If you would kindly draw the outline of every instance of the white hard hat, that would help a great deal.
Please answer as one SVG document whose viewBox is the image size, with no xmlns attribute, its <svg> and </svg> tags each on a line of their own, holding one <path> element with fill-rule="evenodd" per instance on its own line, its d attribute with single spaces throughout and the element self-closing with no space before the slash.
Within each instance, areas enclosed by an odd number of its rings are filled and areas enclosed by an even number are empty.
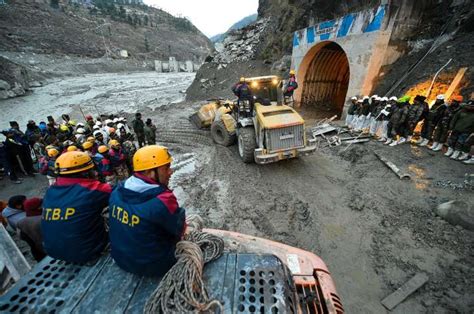
<svg viewBox="0 0 474 314">
<path fill-rule="evenodd" d="M 124 117 L 120 117 L 119 116 L 118 121 L 123 121 L 126 119 Z"/>
<path fill-rule="evenodd" d="M 100 128 L 100 126 L 96 125 L 94 125 L 93 128 L 93 130 L 99 130 Z"/>
<path fill-rule="evenodd" d="M 385 102 L 389 100 L 388 97 L 383 97 L 382 96 L 381 101 L 385 101 Z"/>
<path fill-rule="evenodd" d="M 357 100 L 357 103 L 362 103 L 363 101 L 364 100 L 361 99 Z"/>
<path fill-rule="evenodd" d="M 372 98 L 378 98 L 379 96 L 375 94 L 370 97 Z"/>
<path fill-rule="evenodd" d="M 85 129 L 83 128 L 78 128 L 76 131 L 77 134 L 84 134 L 85 133 Z"/>
<path fill-rule="evenodd" d="M 124 127 L 124 124 L 120 123 L 118 124 L 117 125 L 118 130 L 119 129 Z"/>
<path fill-rule="evenodd" d="M 390 101 L 396 101 L 399 99 L 395 96 L 391 96 L 393 97 L 390 97 Z"/>
<path fill-rule="evenodd" d="M 113 123 L 116 123 L 120 120 L 118 118 L 114 118 L 113 121 Z"/>
<path fill-rule="evenodd" d="M 77 125 L 78 129 L 80 127 L 84 127 L 84 124 L 82 123 L 77 123 L 76 127 Z"/>
<path fill-rule="evenodd" d="M 358 98 L 354 96 L 350 99 L 353 100 L 357 100 Z"/>
<path fill-rule="evenodd" d="M 98 126 L 102 126 L 102 122 L 100 121 L 96 121 L 95 125 Z"/>
<path fill-rule="evenodd" d="M 104 123 L 107 125 L 108 124 L 113 123 L 113 121 L 109 119 L 106 119 Z"/>
<path fill-rule="evenodd" d="M 371 98 L 369 96 L 365 96 L 364 95 L 363 100 L 368 100 Z"/>
<path fill-rule="evenodd" d="M 442 94 L 439 95 L 435 98 L 438 100 L 444 100 L 445 98 L 446 97 Z"/>
<path fill-rule="evenodd" d="M 99 134 L 102 134 L 102 132 L 98 130 L 93 132 L 93 136 L 95 137 Z"/>
</svg>

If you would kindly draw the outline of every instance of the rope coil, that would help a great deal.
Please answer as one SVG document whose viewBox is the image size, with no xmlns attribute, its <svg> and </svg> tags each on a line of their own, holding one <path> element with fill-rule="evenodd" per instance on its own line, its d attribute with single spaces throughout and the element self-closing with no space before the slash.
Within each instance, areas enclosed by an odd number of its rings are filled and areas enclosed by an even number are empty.
<svg viewBox="0 0 474 314">
<path fill-rule="evenodd" d="M 188 217 L 188 225 L 192 231 L 185 235 L 184 239 L 177 243 L 175 253 L 177 260 L 176 264 L 168 271 L 162 279 L 158 287 L 150 297 L 145 306 L 144 313 L 198 313 L 207 312 L 219 308 L 223 313 L 223 305 L 217 300 L 210 300 L 203 281 L 203 269 L 205 264 L 220 257 L 224 249 L 224 241 L 220 238 L 214 235 L 207 233 L 201 232 L 202 218 L 200 221 L 194 217 Z"/>
</svg>

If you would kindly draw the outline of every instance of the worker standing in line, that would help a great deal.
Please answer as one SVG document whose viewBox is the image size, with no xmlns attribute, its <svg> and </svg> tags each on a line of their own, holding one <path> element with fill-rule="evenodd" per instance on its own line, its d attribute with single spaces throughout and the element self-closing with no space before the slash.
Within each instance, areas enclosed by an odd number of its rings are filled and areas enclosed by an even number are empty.
<svg viewBox="0 0 474 314">
<path fill-rule="evenodd" d="M 94 163 L 87 153 L 77 151 L 62 154 L 56 161 L 56 170 L 59 175 L 55 184 L 48 189 L 43 200 L 42 230 L 45 251 L 53 258 L 75 263 L 83 263 L 95 260 L 104 250 L 108 242 L 108 238 L 102 214 L 103 209 L 108 205 L 108 200 L 112 189 L 110 185 L 102 183 L 97 180 L 97 173 L 94 169 Z"/>
<path fill-rule="evenodd" d="M 449 139 L 448 138 L 449 150 L 453 152 L 450 156 L 447 152 L 444 156 L 449 156 L 452 159 L 462 161 L 469 159 L 469 153 L 470 147 L 467 143 L 467 140 L 472 133 L 474 133 L 474 100 L 470 100 L 467 104 L 461 105 L 461 107 L 456 113 L 451 120 L 449 128 L 450 128 L 451 132 Z"/>
<path fill-rule="evenodd" d="M 431 148 L 434 151 L 441 151 L 443 147 L 444 143 L 446 143 L 448 138 L 449 132 L 449 126 L 451 121 L 453 117 L 460 108 L 460 105 L 463 100 L 463 96 L 457 95 L 452 97 L 452 100 L 450 104 L 443 113 L 439 120 L 435 130 L 433 140 L 434 142 Z M 454 152 L 451 147 L 451 151 L 446 155 L 450 156 Z"/>
<path fill-rule="evenodd" d="M 447 105 L 445 103 L 444 99 L 444 95 L 438 95 L 436 100 L 432 107 L 427 109 L 426 115 L 421 132 L 421 140 L 418 146 L 427 146 L 431 140 L 436 126 L 443 115 L 445 110 L 447 109 Z"/>
<path fill-rule="evenodd" d="M 357 108 L 357 97 L 353 96 L 350 101 L 350 102 L 346 118 L 345 123 L 349 128 L 352 128 L 352 122 L 354 118 L 355 113 Z"/>
<path fill-rule="evenodd" d="M 136 134 L 138 143 L 140 148 L 144 146 L 145 145 L 145 141 L 144 122 L 142 121 L 142 117 L 141 113 L 136 113 L 135 116 L 135 120 L 132 121 L 132 126 L 135 133 Z"/>
<path fill-rule="evenodd" d="M 414 103 L 408 107 L 406 122 L 403 128 L 402 134 L 400 134 L 405 138 L 407 142 L 410 142 L 413 136 L 415 129 L 419 122 L 423 120 L 424 116 L 424 112 L 427 110 L 428 106 L 425 101 L 426 97 L 418 95 L 414 99 Z"/>
<path fill-rule="evenodd" d="M 133 157 L 134 175 L 119 184 L 110 197 L 109 206 L 111 254 L 118 266 L 127 271 L 135 274 L 147 276 L 162 276 L 172 267 L 176 260 L 175 255 L 176 243 L 181 240 L 185 230 L 185 210 L 179 206 L 174 193 L 168 188 L 169 180 L 172 174 L 171 165 L 172 159 L 166 147 L 151 145 L 138 150 Z"/>
</svg>

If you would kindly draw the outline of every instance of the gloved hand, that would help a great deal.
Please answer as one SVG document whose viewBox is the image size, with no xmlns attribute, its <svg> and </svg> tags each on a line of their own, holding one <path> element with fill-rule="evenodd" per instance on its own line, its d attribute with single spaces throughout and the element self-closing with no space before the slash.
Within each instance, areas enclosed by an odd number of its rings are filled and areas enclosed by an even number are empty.
<svg viewBox="0 0 474 314">
<path fill-rule="evenodd" d="M 390 115 L 389 114 L 389 112 L 388 111 L 384 109 L 384 110 L 381 111 L 381 115 L 382 114 L 386 116 Z"/>
</svg>

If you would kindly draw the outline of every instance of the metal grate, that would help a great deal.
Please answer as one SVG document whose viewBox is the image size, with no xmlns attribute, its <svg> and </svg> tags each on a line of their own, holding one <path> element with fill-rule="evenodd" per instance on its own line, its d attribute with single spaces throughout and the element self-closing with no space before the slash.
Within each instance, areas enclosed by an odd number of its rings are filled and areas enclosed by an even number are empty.
<svg viewBox="0 0 474 314">
<path fill-rule="evenodd" d="M 46 313 L 55 313 L 60 312 L 65 302 L 65 298 L 62 292 L 69 286 L 70 282 L 76 278 L 81 270 L 81 265 L 76 265 L 63 261 L 51 259 L 40 268 L 35 268 L 36 272 L 29 274 L 27 280 L 20 282 L 0 300 L 0 313 L 17 313 L 34 312 L 43 311 Z"/>
<path fill-rule="evenodd" d="M 270 153 L 286 149 L 291 149 L 304 147 L 304 125 L 297 125 L 295 126 L 275 129 L 271 129 L 267 131 L 266 144 L 268 149 Z"/>
<path fill-rule="evenodd" d="M 238 298 L 236 302 L 238 313 L 295 313 L 295 304 L 290 290 L 286 280 L 282 274 L 281 270 L 273 270 L 257 268 L 258 269 L 241 269 L 237 277 L 239 283 L 237 292 Z"/>
</svg>

